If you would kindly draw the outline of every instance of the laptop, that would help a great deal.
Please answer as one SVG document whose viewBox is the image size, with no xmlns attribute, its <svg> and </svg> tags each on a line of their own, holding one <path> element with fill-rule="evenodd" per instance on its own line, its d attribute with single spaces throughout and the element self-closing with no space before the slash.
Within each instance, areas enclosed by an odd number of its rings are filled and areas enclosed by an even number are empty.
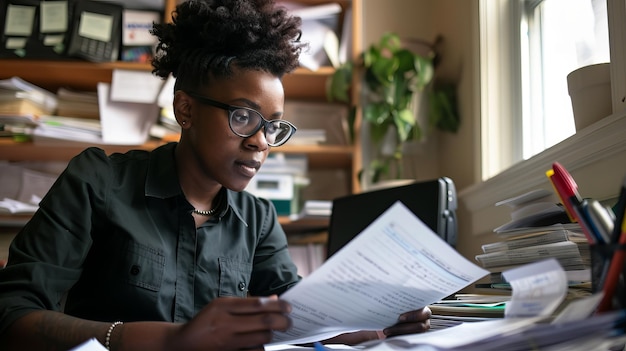
<svg viewBox="0 0 626 351">
<path fill-rule="evenodd" d="M 376 190 L 335 198 L 332 202 L 332 210 L 330 220 L 327 247 L 327 258 L 331 256 L 362 231 L 396 201 L 400 201 L 416 215 L 425 224 L 451 246 L 455 248 L 457 237 L 457 225 L 456 220 L 457 198 L 454 182 L 449 177 L 441 177 L 437 179 L 412 183 L 406 185 Z"/>
</svg>

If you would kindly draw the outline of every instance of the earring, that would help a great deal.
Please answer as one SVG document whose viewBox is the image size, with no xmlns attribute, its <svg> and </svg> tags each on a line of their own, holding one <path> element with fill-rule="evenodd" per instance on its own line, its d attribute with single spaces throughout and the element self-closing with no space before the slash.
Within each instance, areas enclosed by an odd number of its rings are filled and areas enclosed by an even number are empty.
<svg viewBox="0 0 626 351">
<path fill-rule="evenodd" d="M 186 121 L 182 121 L 182 122 L 183 127 L 186 123 Z"/>
</svg>

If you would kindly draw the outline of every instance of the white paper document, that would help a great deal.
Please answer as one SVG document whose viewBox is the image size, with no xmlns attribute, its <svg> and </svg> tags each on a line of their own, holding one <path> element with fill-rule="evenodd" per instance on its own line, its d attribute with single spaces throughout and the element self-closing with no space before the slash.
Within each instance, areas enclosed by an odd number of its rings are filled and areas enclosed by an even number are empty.
<svg viewBox="0 0 626 351">
<path fill-rule="evenodd" d="M 88 340 L 74 348 L 68 351 L 106 351 L 107 349 L 94 338 Z"/>
<path fill-rule="evenodd" d="M 505 309 L 505 317 L 525 317 L 548 316 L 557 309 L 564 299 L 568 290 L 568 281 L 565 272 L 556 259 L 552 258 L 546 260 L 540 261 L 503 272 L 505 279 L 510 283 L 512 290 L 512 297 Z"/>
<path fill-rule="evenodd" d="M 400 314 L 421 308 L 445 297 L 465 287 L 488 274 L 485 270 L 466 259 L 440 238 L 399 201 L 385 212 L 347 245 L 330 258 L 319 268 L 280 297 L 291 303 L 293 309 L 290 315 L 293 325 L 287 332 L 274 332 L 273 344 L 295 344 L 321 340 L 346 332 L 357 330 L 379 330 L 395 324 Z"/>
<path fill-rule="evenodd" d="M 135 145 L 144 143 L 148 139 L 150 129 L 157 119 L 159 109 L 155 102 L 151 104 L 140 103 L 113 101 L 109 94 L 110 90 L 110 85 L 105 83 L 98 83 L 97 87 L 98 92 L 100 120 L 102 129 L 102 139 L 104 143 L 114 145 Z"/>
</svg>

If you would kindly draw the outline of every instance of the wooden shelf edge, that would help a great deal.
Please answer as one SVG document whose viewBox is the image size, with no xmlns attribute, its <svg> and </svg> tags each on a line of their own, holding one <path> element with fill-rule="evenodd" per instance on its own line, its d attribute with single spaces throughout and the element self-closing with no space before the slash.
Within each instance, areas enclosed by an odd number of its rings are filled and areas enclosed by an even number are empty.
<svg viewBox="0 0 626 351">
<path fill-rule="evenodd" d="M 74 145 L 63 144 L 58 146 L 50 145 L 38 145 L 32 142 L 16 142 L 9 138 L 0 140 L 0 160 L 15 161 L 26 161 L 30 160 L 39 161 L 68 161 L 89 146 L 94 146 L 102 148 L 108 154 L 116 152 L 123 152 L 134 149 L 151 150 L 165 143 L 161 141 L 152 140 L 140 145 L 107 145 L 78 143 Z M 309 167 L 318 169 L 333 168 L 350 168 L 353 154 L 351 146 L 317 145 L 286 145 L 279 148 L 275 148 L 271 152 L 275 153 L 296 154 L 304 154 L 308 156 Z"/>
</svg>

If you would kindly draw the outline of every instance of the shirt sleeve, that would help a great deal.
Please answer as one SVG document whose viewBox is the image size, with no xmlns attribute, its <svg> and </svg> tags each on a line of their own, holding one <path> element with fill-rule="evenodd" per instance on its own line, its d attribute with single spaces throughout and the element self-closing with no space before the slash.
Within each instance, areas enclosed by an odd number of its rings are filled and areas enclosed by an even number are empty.
<svg viewBox="0 0 626 351">
<path fill-rule="evenodd" d="M 274 294 L 280 295 L 292 286 L 296 284 L 301 278 L 297 273 L 297 268 L 291 258 L 289 253 L 286 235 L 278 220 L 276 211 L 272 203 L 265 199 L 259 199 L 261 206 L 266 208 L 265 216 L 261 230 L 261 234 L 254 258 L 250 293 L 255 296 L 266 296 Z"/>
<path fill-rule="evenodd" d="M 39 209 L 32 218 L 21 230 L 10 245 L 8 265 L 0 271 L 0 335 L 16 320 L 31 311 L 46 309 L 51 310 L 62 310 L 61 302 L 64 295 L 80 277 L 82 264 L 91 246 L 90 230 L 94 211 L 104 200 L 101 190 L 93 186 L 93 180 L 105 178 L 104 172 L 106 160 L 106 156 L 102 150 L 91 148 L 72 159 L 66 168 L 39 204 Z"/>
</svg>

